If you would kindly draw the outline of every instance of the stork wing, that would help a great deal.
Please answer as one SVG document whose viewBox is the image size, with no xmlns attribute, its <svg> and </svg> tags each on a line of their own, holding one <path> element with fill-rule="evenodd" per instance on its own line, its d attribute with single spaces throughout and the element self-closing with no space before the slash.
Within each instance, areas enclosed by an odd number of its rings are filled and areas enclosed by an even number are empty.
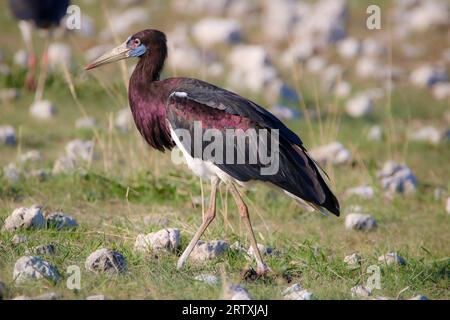
<svg viewBox="0 0 450 320">
<path fill-rule="evenodd" d="M 268 182 L 277 186 L 296 197 L 300 198 L 317 206 L 323 207 L 339 216 L 339 205 L 337 200 L 326 184 L 313 160 L 309 156 L 303 147 L 300 138 L 269 112 L 256 104 L 236 94 L 195 79 L 184 79 L 171 91 L 167 104 L 167 119 L 173 131 L 179 138 L 185 149 L 195 158 L 213 162 L 219 168 L 237 180 L 245 182 L 253 180 Z M 264 155 L 275 155 L 279 164 L 269 163 L 260 157 L 261 150 Z M 217 148 L 212 152 L 206 152 L 213 142 L 218 141 Z M 185 140 L 180 130 L 189 133 L 190 140 Z M 256 132 L 257 144 L 248 132 Z M 261 130 L 265 130 L 266 139 L 260 139 L 262 135 Z M 214 141 L 208 131 L 213 131 Z M 233 156 L 227 159 L 232 150 Z M 201 139 L 207 136 L 212 139 Z M 271 172 L 274 167 L 277 171 Z"/>
</svg>

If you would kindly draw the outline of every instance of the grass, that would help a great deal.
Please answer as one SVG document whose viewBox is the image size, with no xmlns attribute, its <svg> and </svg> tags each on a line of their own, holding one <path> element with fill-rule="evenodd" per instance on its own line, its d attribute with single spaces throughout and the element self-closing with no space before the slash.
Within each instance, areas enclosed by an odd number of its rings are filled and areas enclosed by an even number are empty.
<svg viewBox="0 0 450 320">
<path fill-rule="evenodd" d="M 32 119 L 27 112 L 34 96 L 23 89 L 20 100 L 0 106 L 0 124 L 12 124 L 19 134 L 18 147 L 0 146 L 0 167 L 15 160 L 18 154 L 38 148 L 45 157 L 40 167 L 51 169 L 53 161 L 64 152 L 64 145 L 73 138 L 95 139 L 100 159 L 71 174 L 51 176 L 43 182 L 30 177 L 13 184 L 0 175 L 0 224 L 17 207 L 41 203 L 46 211 L 61 210 L 77 219 L 81 226 L 75 230 L 59 231 L 51 229 L 18 232 L 29 237 L 28 243 L 16 245 L 11 244 L 12 233 L 0 232 L 0 277 L 7 285 L 6 299 L 21 295 L 33 296 L 51 291 L 60 292 L 65 299 L 82 299 L 89 295 L 102 294 L 114 299 L 215 299 L 221 297 L 221 288 L 197 282 L 192 277 L 201 273 L 218 273 L 222 265 L 232 281 L 239 282 L 239 274 L 248 262 L 243 255 L 231 252 L 218 260 L 201 265 L 188 264 L 184 271 L 175 270 L 179 252 L 155 257 L 140 256 L 132 250 L 136 235 L 157 230 L 164 227 L 156 221 L 162 217 L 168 219 L 168 226 L 180 228 L 182 236 L 181 248 L 185 247 L 201 221 L 201 208 L 192 204 L 192 198 L 201 193 L 199 181 L 184 168 L 171 164 L 170 155 L 149 150 L 137 132 L 121 133 L 111 125 L 114 113 L 127 105 L 126 91 L 122 80 L 110 76 L 120 68 L 112 66 L 87 78 L 78 66 L 71 73 L 81 106 L 101 123 L 96 135 L 90 130 L 76 130 L 73 123 L 83 114 L 71 95 L 63 76 L 55 75 L 49 79 L 45 96 L 58 106 L 58 116 L 53 120 L 43 122 Z M 407 298 L 419 293 L 433 299 L 449 299 L 449 215 L 445 213 L 443 200 L 434 200 L 435 188 L 450 190 L 448 164 L 450 149 L 446 144 L 436 146 L 405 141 L 414 121 L 442 126 L 446 125 L 442 117 L 449 103 L 435 101 L 426 90 L 400 85 L 393 90 L 391 99 L 378 102 L 376 112 L 369 118 L 353 120 L 343 114 L 343 102 L 317 91 L 318 79 L 304 73 L 299 80 L 306 107 L 312 111 L 319 105 L 323 121 L 292 121 L 287 124 L 301 136 L 307 146 L 311 147 L 337 139 L 353 152 L 355 161 L 348 166 L 326 168 L 345 213 L 352 204 L 360 204 L 375 217 L 378 223 L 377 230 L 367 233 L 345 231 L 343 223 L 344 217 L 338 218 L 305 213 L 286 197 L 262 186 L 245 194 L 258 240 L 278 250 L 280 255 L 266 259 L 273 271 L 290 277 L 293 283 L 299 282 L 319 299 L 351 299 L 350 288 L 358 284 L 365 284 L 368 278 L 367 267 L 375 264 L 381 266 L 381 288 L 373 294 L 392 297 Z M 55 243 L 56 254 L 45 258 L 56 265 L 64 278 L 57 284 L 41 281 L 20 285 L 13 283 L 12 272 L 16 260 L 35 245 Z M 385 161 L 392 158 L 406 162 L 416 175 L 420 184 L 415 195 L 386 199 L 377 181 L 376 172 Z M 235 206 L 222 187 L 218 205 L 218 217 L 205 234 L 204 239 L 223 239 L 231 243 L 238 240 L 248 247 L 245 230 L 238 217 Z M 84 271 L 85 258 L 100 246 L 117 249 L 127 258 L 129 270 L 124 276 L 111 277 L 90 274 Z M 7 10 L 0 10 L 1 45 L 8 61 L 22 45 L 19 34 Z M 243 284 L 255 299 L 281 299 L 281 293 L 289 284 L 280 277 Z M 370 184 L 377 192 L 373 199 L 367 200 L 344 196 L 344 190 L 360 184 Z M 79 265 L 82 271 L 81 290 L 73 291 L 66 288 L 67 268 L 71 265 Z M 408 261 L 406 266 L 383 266 L 376 259 L 387 251 L 396 251 Z M 0 76 L 1 87 L 22 87 L 24 71 L 14 67 L 11 76 Z M 365 134 L 372 124 L 379 124 L 389 133 L 379 142 L 366 141 Z M 351 270 L 342 260 L 344 256 L 357 252 L 364 258 L 360 267 Z M 170 30 L 172 22 L 166 22 L 155 14 L 155 25 L 164 30 Z M 81 50 L 94 43 L 90 40 L 73 40 Z M 352 17 L 363 16 L 356 2 L 352 2 Z M 75 50 L 77 65 L 83 65 L 81 51 Z M 372 82 L 358 84 L 362 89 L 373 87 Z M 203 191 L 208 195 L 209 187 L 205 182 Z M 393 130 L 387 130 L 392 116 Z M 260 97 L 249 96 L 262 104 Z M 165 76 L 172 74 L 168 67 Z"/>
</svg>

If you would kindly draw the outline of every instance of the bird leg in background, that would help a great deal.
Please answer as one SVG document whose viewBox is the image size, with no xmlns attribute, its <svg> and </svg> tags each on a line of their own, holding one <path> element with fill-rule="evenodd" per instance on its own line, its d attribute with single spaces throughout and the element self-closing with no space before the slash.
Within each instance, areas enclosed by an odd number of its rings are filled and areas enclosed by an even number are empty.
<svg viewBox="0 0 450 320">
<path fill-rule="evenodd" d="M 41 101 L 43 97 L 44 90 L 47 77 L 49 64 L 48 57 L 48 52 L 50 37 L 50 31 L 45 32 L 44 50 L 42 55 L 40 72 L 37 87 L 35 94 L 35 102 L 37 101 Z"/>
<path fill-rule="evenodd" d="M 32 26 L 30 22 L 26 21 L 20 21 L 18 25 L 26 47 L 27 53 L 27 68 L 28 68 L 26 77 L 25 81 L 25 85 L 28 90 L 34 91 L 36 88 L 35 80 L 36 62 L 36 56 L 32 39 Z"/>
<path fill-rule="evenodd" d="M 195 234 L 193 238 L 179 259 L 177 264 L 177 268 L 179 269 L 183 268 L 188 258 L 198 241 L 205 231 L 209 225 L 214 219 L 216 214 L 216 195 L 218 186 L 220 182 L 219 178 L 213 177 L 211 180 L 211 186 L 212 184 L 211 190 L 210 201 L 208 209 L 204 217 L 202 224 Z"/>
<path fill-rule="evenodd" d="M 229 184 L 230 190 L 233 196 L 239 211 L 240 216 L 246 226 L 248 234 L 249 234 L 252 248 L 257 262 L 257 267 L 256 271 L 258 275 L 262 275 L 266 274 L 269 270 L 267 266 L 263 261 L 261 254 L 257 245 L 257 243 L 251 223 L 247 207 L 235 185 L 231 183 Z"/>
</svg>

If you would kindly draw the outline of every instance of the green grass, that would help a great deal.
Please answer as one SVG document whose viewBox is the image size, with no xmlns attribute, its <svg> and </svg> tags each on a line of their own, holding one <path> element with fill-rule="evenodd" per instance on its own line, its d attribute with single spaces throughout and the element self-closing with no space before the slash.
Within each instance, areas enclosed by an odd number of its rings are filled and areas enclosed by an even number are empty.
<svg viewBox="0 0 450 320">
<path fill-rule="evenodd" d="M 114 113 L 127 105 L 126 90 L 119 77 L 109 77 L 119 71 L 118 65 L 96 72 L 101 82 L 91 76 L 85 77 L 80 67 L 84 62 L 79 51 L 75 51 L 77 66 L 72 72 L 77 94 L 88 115 L 96 118 L 100 125 L 97 137 L 91 130 L 76 130 L 74 121 L 82 116 L 62 76 L 56 75 L 49 79 L 45 96 L 58 106 L 58 115 L 52 120 L 44 122 L 32 119 L 27 111 L 34 95 L 24 90 L 20 99 L 11 103 L 0 105 L 0 124 L 12 124 L 20 134 L 18 147 L 0 146 L 0 167 L 16 160 L 17 154 L 37 148 L 45 156 L 40 168 L 51 169 L 53 161 L 64 153 L 64 145 L 74 138 L 95 139 L 100 159 L 71 174 L 51 176 L 43 182 L 30 177 L 13 184 L 0 175 L 0 224 L 15 208 L 40 203 L 47 212 L 60 210 L 76 218 L 81 227 L 67 232 L 50 229 L 17 232 L 28 236 L 28 243 L 17 245 L 11 243 L 12 233 L 0 232 L 0 279 L 7 284 L 6 299 L 21 295 L 33 296 L 51 291 L 59 292 L 65 299 L 82 299 L 89 295 L 102 294 L 114 299 L 215 299 L 221 297 L 222 288 L 194 281 L 193 277 L 201 273 L 219 274 L 222 266 L 232 281 L 239 282 L 239 274 L 248 262 L 244 255 L 230 252 L 218 260 L 201 265 L 188 264 L 185 270 L 176 270 L 176 261 L 201 222 L 201 208 L 192 206 L 192 198 L 201 193 L 199 181 L 183 167 L 173 165 L 168 154 L 161 154 L 148 148 L 137 132 L 120 133 L 110 125 Z M 434 188 L 450 189 L 448 163 L 450 152 L 449 144 L 433 145 L 405 141 L 413 120 L 445 127 L 443 115 L 449 103 L 435 101 L 428 92 L 404 85 L 397 86 L 393 92 L 390 106 L 393 113 L 388 113 L 389 100 L 385 98 L 377 103 L 375 113 L 369 118 L 355 120 L 344 115 L 342 102 L 320 92 L 318 102 L 313 93 L 319 82 L 305 74 L 300 80 L 307 107 L 314 111 L 316 102 L 320 104 L 323 128 L 333 128 L 320 138 L 320 122 L 292 121 L 287 124 L 298 134 L 309 148 L 337 139 L 353 152 L 355 161 L 350 165 L 326 168 L 330 175 L 333 187 L 342 203 L 343 215 L 338 218 L 305 213 L 284 195 L 262 186 L 245 193 L 258 241 L 276 249 L 280 255 L 266 259 L 274 273 L 285 277 L 273 276 L 268 279 L 243 284 L 255 299 L 280 299 L 282 290 L 289 285 L 285 279 L 300 283 L 319 299 L 351 299 L 350 288 L 358 284 L 365 284 L 368 278 L 367 267 L 375 264 L 381 267 L 381 288 L 373 293 L 394 298 L 406 287 L 400 298 L 407 298 L 419 293 L 434 299 L 449 299 L 449 216 L 445 211 L 443 200 L 434 200 Z M 48 243 L 55 244 L 57 254 L 45 258 L 56 265 L 64 279 L 56 285 L 43 281 L 20 285 L 13 283 L 12 272 L 15 261 L 29 248 Z M 136 235 L 162 229 L 160 223 L 144 224 L 146 216 L 168 218 L 168 226 L 180 228 L 182 237 L 180 252 L 153 257 L 137 254 L 132 250 Z M 406 162 L 417 176 L 420 185 L 415 195 L 386 199 L 376 178 L 376 172 L 385 161 L 391 158 Z M 235 206 L 222 187 L 218 205 L 218 216 L 202 239 L 224 239 L 231 243 L 239 241 L 248 247 L 245 230 L 239 219 Z M 115 248 L 128 260 L 128 272 L 124 275 L 112 277 L 84 272 L 85 258 L 99 247 Z M 343 220 L 348 208 L 354 204 L 360 204 L 377 219 L 378 228 L 371 233 L 345 231 Z M 8 61 L 22 45 L 19 34 L 7 10 L 0 10 L 1 46 Z M 376 188 L 375 198 L 368 200 L 343 197 L 347 188 L 366 183 Z M 69 265 L 79 265 L 82 271 L 82 289 L 76 292 L 66 288 L 66 270 Z M 376 258 L 389 251 L 396 251 L 408 261 L 406 266 L 382 266 Z M 11 77 L 0 76 L 1 87 L 22 87 L 24 71 L 14 68 Z M 381 124 L 386 134 L 381 142 L 368 142 L 364 135 L 373 124 Z M 342 260 L 355 251 L 363 257 L 362 266 L 351 270 Z M 166 21 L 156 15 L 154 25 L 164 30 L 170 30 L 174 20 Z M 82 39 L 76 41 L 79 48 L 87 48 L 94 41 Z M 362 15 L 356 2 L 352 2 L 352 17 Z M 361 89 L 374 87 L 372 82 L 357 84 Z M 205 194 L 209 194 L 209 187 L 204 182 Z M 265 105 L 259 97 L 249 97 Z M 391 116 L 394 131 L 389 130 Z"/>
</svg>

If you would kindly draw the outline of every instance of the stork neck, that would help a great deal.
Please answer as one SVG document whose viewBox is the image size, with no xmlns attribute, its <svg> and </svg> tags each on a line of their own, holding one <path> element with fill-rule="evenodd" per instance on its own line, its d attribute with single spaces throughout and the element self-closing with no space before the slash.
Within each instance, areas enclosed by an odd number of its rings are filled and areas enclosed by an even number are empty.
<svg viewBox="0 0 450 320">
<path fill-rule="evenodd" d="M 138 81 L 139 82 L 143 81 L 148 83 L 149 82 L 157 81 L 160 79 L 160 75 L 164 65 L 165 56 L 152 55 L 145 55 L 140 58 L 135 70 L 133 73 L 133 76 L 136 76 Z"/>
</svg>

